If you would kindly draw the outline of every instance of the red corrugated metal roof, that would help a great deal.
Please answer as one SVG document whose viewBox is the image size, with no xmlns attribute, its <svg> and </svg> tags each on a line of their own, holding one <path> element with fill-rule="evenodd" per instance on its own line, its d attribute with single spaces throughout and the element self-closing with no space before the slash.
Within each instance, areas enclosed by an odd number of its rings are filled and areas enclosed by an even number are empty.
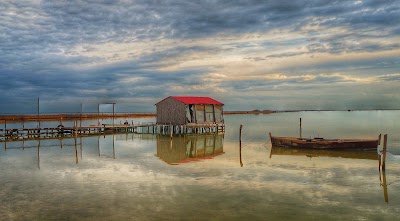
<svg viewBox="0 0 400 221">
<path fill-rule="evenodd" d="M 218 104 L 222 105 L 224 104 L 220 102 L 209 97 L 205 97 L 189 96 L 169 96 L 172 98 L 181 102 L 185 104 Z"/>
</svg>

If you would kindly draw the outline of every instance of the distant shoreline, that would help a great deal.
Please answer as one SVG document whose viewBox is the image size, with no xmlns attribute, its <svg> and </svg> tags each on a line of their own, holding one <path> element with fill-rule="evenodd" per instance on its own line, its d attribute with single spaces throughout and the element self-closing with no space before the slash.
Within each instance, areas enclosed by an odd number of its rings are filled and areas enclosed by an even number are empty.
<svg viewBox="0 0 400 221">
<path fill-rule="evenodd" d="M 84 120 L 92 119 L 117 118 L 145 118 L 156 117 L 156 113 L 117 113 L 113 114 L 109 113 L 104 114 L 104 113 L 99 114 L 95 113 L 87 113 L 83 114 L 75 113 L 70 114 L 39 114 L 41 115 L 29 114 L 24 115 L 22 114 L 18 115 L 16 114 L 0 115 L 0 122 L 20 122 L 43 121 L 56 121 L 63 120 L 61 121 Z M 241 115 L 250 114 L 254 115 L 263 114 L 284 113 L 295 112 L 302 112 L 337 111 L 344 111 L 348 112 L 355 111 L 383 111 L 400 110 L 400 109 L 374 109 L 369 110 L 281 110 L 262 110 L 240 111 L 224 111 L 224 115 Z"/>
<path fill-rule="evenodd" d="M 0 121 L 15 122 L 22 122 L 39 121 L 37 120 L 44 121 L 60 121 L 83 120 L 93 119 L 116 118 L 140 118 L 153 117 L 157 116 L 153 113 L 118 113 L 112 114 L 106 113 L 108 114 L 51 114 L 29 115 L 0 115 Z"/>
</svg>

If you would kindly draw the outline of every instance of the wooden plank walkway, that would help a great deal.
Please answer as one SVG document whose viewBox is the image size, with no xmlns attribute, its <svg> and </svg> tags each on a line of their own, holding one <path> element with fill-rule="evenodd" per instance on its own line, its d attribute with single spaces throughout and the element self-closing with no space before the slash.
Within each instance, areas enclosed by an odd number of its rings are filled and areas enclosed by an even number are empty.
<svg viewBox="0 0 400 221">
<path fill-rule="evenodd" d="M 51 139 L 63 137 L 75 137 L 93 135 L 97 135 L 119 133 L 162 134 L 170 135 L 175 134 L 200 133 L 217 132 L 223 132 L 225 128 L 224 124 L 207 123 L 199 124 L 175 125 L 161 125 L 153 123 L 143 123 L 141 124 L 109 124 L 95 125 L 81 126 L 69 127 L 60 127 L 28 128 L 24 128 L 0 129 L 0 142 L 21 141 L 27 140 L 46 139 L 46 138 Z"/>
</svg>

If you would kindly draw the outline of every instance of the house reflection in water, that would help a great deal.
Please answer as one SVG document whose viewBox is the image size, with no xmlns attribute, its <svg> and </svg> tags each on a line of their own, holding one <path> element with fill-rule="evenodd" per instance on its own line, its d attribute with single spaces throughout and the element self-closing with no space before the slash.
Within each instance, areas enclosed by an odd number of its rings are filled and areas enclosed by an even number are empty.
<svg viewBox="0 0 400 221">
<path fill-rule="evenodd" d="M 169 164 L 177 164 L 208 159 L 211 159 L 219 155 L 223 154 L 223 133 L 215 133 L 211 134 L 187 134 L 183 136 L 177 136 L 172 138 L 171 140 L 169 136 L 157 135 L 157 156 L 162 160 Z"/>
</svg>

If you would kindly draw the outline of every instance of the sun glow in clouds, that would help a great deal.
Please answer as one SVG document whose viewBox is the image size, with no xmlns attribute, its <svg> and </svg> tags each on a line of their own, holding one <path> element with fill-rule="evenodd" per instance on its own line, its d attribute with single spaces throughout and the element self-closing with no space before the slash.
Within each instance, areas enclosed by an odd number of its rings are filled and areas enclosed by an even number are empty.
<svg viewBox="0 0 400 221">
<path fill-rule="evenodd" d="M 297 104 L 302 103 L 307 106 L 309 92 L 321 94 L 317 99 L 324 100 L 324 94 L 336 94 L 340 96 L 329 105 L 348 99 L 340 94 L 345 90 L 354 97 L 354 108 L 365 106 L 366 102 L 374 103 L 379 98 L 391 93 L 391 99 L 378 107 L 399 108 L 400 94 L 392 90 L 399 87 L 400 58 L 400 28 L 398 20 L 400 10 L 395 2 L 344 1 L 335 3 L 325 2 L 311 5 L 309 1 L 283 2 L 268 2 L 252 1 L 244 3 L 217 1 L 199 3 L 183 1 L 169 2 L 140 2 L 126 0 L 113 5 L 101 2 L 5 1 L 0 2 L 0 54 L 0 80 L 3 104 L 25 97 L 29 94 L 52 100 L 56 99 L 45 92 L 50 88 L 57 88 L 57 99 L 76 99 L 77 104 L 83 99 L 101 99 L 105 97 L 129 103 L 128 94 L 144 97 L 151 112 L 155 101 L 172 94 L 210 96 L 223 101 L 228 109 L 248 109 L 261 104 L 271 109 L 283 107 L 300 108 L 292 105 L 294 91 L 299 95 Z M 370 100 L 363 97 L 357 97 L 356 90 L 366 90 L 380 90 Z M 267 96 L 280 97 L 279 104 L 270 100 L 249 102 L 254 95 L 262 97 Z M 232 96 L 240 97 L 245 103 L 237 102 Z"/>
</svg>

